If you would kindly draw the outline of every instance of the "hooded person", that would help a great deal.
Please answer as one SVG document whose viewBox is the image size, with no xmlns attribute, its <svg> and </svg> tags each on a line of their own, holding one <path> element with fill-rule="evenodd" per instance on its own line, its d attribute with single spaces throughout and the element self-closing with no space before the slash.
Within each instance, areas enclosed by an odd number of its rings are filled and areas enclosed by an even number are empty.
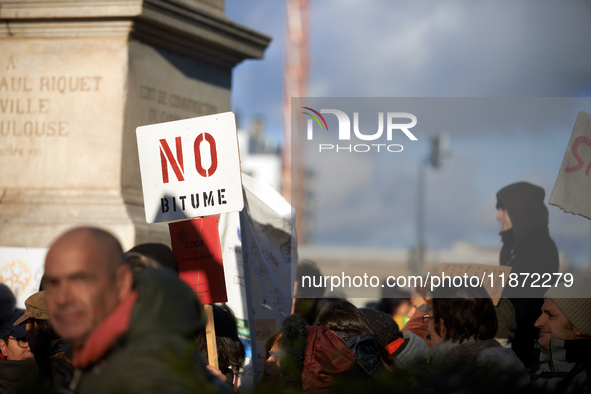
<svg viewBox="0 0 591 394">
<path fill-rule="evenodd" d="M 558 251 L 554 242 L 550 236 L 548 226 L 548 209 L 544 203 L 545 191 L 541 187 L 525 182 L 520 182 L 503 187 L 497 194 L 497 203 L 496 207 L 498 211 L 497 220 L 501 223 L 502 227 L 500 235 L 503 243 L 500 255 L 500 264 L 512 267 L 511 273 L 536 273 L 540 274 L 557 272 L 559 267 Z M 527 292 L 519 292 L 519 296 L 527 295 L 543 298 L 545 289 L 541 287 L 529 287 Z"/>
<path fill-rule="evenodd" d="M 501 236 L 503 244 L 500 254 L 500 265 L 512 267 L 510 275 L 518 280 L 518 286 L 506 286 L 502 296 L 510 299 L 515 309 L 516 329 L 512 343 L 512 348 L 525 365 L 529 366 L 535 363 L 538 358 L 534 348 L 538 333 L 534 326 L 543 302 L 543 296 L 546 289 L 540 286 L 549 274 L 552 279 L 552 274 L 558 272 L 559 267 L 558 250 L 549 233 L 548 224 L 548 210 L 544 203 L 545 192 L 541 187 L 525 182 L 520 182 L 503 187 L 497 194 L 497 219 L 501 224 Z"/>
</svg>

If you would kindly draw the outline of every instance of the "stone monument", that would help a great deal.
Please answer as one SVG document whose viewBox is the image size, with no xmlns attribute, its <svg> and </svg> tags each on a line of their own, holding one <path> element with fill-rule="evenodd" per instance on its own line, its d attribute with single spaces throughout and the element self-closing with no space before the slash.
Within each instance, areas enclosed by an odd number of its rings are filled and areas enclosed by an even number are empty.
<svg viewBox="0 0 591 394">
<path fill-rule="evenodd" d="M 170 242 L 166 224 L 147 224 L 145 220 L 135 130 L 138 126 L 222 112 L 230 110 L 232 68 L 244 59 L 262 57 L 271 38 L 230 21 L 225 14 L 222 0 L 0 0 L 0 169 L 0 246 L 46 247 L 63 231 L 76 225 L 96 225 L 116 233 L 126 249 L 141 242 Z"/>
</svg>

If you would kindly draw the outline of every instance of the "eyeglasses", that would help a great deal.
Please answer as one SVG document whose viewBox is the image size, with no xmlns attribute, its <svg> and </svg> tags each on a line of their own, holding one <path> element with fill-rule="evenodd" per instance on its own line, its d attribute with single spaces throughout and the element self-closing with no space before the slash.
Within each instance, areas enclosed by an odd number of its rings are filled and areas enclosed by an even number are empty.
<svg viewBox="0 0 591 394">
<path fill-rule="evenodd" d="M 270 359 L 269 362 L 276 363 L 279 361 L 280 353 L 279 351 L 268 351 L 269 355 L 268 359 Z"/>
<path fill-rule="evenodd" d="M 432 316 L 428 315 L 430 314 L 426 314 L 422 316 L 422 320 L 425 325 L 428 325 Z"/>
<path fill-rule="evenodd" d="M 17 345 L 22 348 L 26 348 L 29 347 L 28 341 L 24 338 L 17 338 L 9 336 L 7 339 L 12 339 L 16 341 L 17 341 Z"/>
</svg>

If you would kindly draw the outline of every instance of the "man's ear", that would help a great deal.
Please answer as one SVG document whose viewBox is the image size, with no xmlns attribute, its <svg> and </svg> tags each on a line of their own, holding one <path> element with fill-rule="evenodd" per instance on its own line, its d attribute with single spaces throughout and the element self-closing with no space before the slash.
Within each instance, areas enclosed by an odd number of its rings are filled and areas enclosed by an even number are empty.
<svg viewBox="0 0 591 394">
<path fill-rule="evenodd" d="M 574 327 L 573 326 L 573 330 L 576 335 L 580 337 L 584 337 L 579 330 L 578 330 Z"/>
<path fill-rule="evenodd" d="M 118 292 L 118 297 L 120 301 L 121 301 L 127 297 L 131 291 L 133 287 L 133 274 L 131 269 L 128 264 L 123 264 L 118 267 L 116 277 Z"/>
<path fill-rule="evenodd" d="M 4 340 L 0 339 L 0 350 L 4 356 L 6 356 L 8 355 L 7 346 L 6 342 Z"/>
<path fill-rule="evenodd" d="M 439 329 L 440 327 L 440 333 L 437 333 L 440 335 L 442 339 L 446 339 L 447 335 L 447 330 L 444 324 L 443 319 L 440 318 Z"/>
</svg>

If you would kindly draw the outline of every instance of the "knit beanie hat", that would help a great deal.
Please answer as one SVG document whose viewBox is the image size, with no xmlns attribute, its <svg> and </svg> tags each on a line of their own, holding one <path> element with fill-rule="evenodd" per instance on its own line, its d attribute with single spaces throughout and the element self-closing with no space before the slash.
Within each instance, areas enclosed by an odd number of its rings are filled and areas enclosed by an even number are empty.
<svg viewBox="0 0 591 394">
<path fill-rule="evenodd" d="M 385 347 L 395 340 L 402 337 L 397 324 L 389 315 L 383 312 L 369 308 L 360 308 L 359 311 L 362 317 L 368 324 L 374 333 L 379 343 Z"/>
<path fill-rule="evenodd" d="M 559 285 L 551 288 L 546 292 L 545 297 L 552 300 L 558 307 L 565 316 L 583 336 L 591 337 L 591 278 L 587 277 L 579 277 L 574 279 L 572 286 L 568 287 L 564 284 Z"/>
</svg>

